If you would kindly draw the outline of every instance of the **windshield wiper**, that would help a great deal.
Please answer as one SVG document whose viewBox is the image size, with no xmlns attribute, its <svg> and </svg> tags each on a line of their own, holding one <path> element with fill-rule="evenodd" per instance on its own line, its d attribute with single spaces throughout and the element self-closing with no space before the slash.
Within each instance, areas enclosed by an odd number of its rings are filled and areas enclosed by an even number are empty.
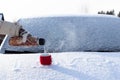
<svg viewBox="0 0 120 80">
<path fill-rule="evenodd" d="M 39 52 L 31 51 L 13 51 L 5 50 L 5 53 L 3 54 L 27 54 L 40 53 L 44 53 L 44 50 L 40 50 Z"/>
</svg>

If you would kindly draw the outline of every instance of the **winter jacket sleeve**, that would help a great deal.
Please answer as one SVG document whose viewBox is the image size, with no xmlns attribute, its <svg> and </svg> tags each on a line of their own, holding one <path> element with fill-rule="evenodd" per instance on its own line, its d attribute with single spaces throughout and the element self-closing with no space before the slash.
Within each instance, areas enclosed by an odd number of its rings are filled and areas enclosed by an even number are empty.
<svg viewBox="0 0 120 80">
<path fill-rule="evenodd" d="M 13 23 L 5 21 L 0 21 L 0 34 L 8 34 L 10 36 L 19 36 L 19 32 L 22 27 L 22 26 L 17 23 Z"/>
</svg>

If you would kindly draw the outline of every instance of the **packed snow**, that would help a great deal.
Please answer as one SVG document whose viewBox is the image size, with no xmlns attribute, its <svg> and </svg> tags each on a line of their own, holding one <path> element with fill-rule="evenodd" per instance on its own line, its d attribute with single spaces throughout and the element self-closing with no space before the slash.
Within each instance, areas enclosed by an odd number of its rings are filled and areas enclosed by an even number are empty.
<svg viewBox="0 0 120 80">
<path fill-rule="evenodd" d="M 104 52 L 106 53 L 100 52 L 65 52 L 63 53 L 50 53 L 52 57 L 52 65 L 48 66 L 44 66 L 40 64 L 39 58 L 41 54 L 40 53 L 36 54 L 13 54 L 9 55 L 5 54 L 0 54 L 0 80 L 120 80 L 120 52 Z"/>
</svg>

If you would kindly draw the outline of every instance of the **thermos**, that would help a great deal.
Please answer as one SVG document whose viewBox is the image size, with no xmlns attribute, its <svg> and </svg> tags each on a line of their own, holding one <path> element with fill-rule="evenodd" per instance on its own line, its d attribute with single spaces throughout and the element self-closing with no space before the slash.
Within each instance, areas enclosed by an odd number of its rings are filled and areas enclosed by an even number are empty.
<svg viewBox="0 0 120 80">
<path fill-rule="evenodd" d="M 41 53 L 39 60 L 40 60 L 40 64 L 45 65 L 51 65 L 52 64 L 52 60 L 51 55 L 45 52 L 45 39 L 41 38 L 39 40 L 39 45 L 43 45 L 44 47 L 44 53 Z"/>
</svg>

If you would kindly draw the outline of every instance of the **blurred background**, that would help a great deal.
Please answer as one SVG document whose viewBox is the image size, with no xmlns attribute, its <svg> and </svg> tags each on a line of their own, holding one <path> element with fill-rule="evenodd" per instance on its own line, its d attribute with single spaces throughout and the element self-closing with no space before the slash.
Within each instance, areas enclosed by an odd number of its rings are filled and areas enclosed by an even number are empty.
<svg viewBox="0 0 120 80">
<path fill-rule="evenodd" d="M 73 15 L 90 14 L 97 14 L 99 10 L 100 11 L 108 11 L 113 10 L 115 11 L 115 15 L 117 15 L 119 13 L 120 9 L 119 4 L 120 4 L 120 0 L 0 0 L 0 13 L 4 13 L 5 19 L 5 20 L 13 22 L 16 21 L 20 18 L 32 17 L 43 16 L 47 16 L 64 15 Z"/>
</svg>

